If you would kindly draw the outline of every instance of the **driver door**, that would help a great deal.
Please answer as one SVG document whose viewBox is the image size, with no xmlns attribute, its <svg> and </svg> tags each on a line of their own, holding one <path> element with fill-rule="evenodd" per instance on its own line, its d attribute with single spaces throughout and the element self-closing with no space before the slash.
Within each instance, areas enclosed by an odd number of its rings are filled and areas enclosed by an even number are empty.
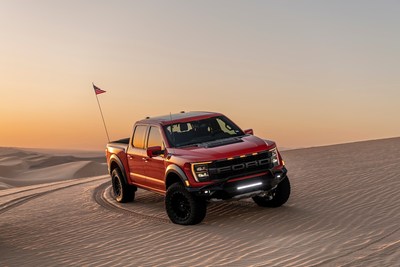
<svg viewBox="0 0 400 267">
<path fill-rule="evenodd" d="M 165 167 L 164 160 L 165 162 L 164 154 L 152 157 L 147 157 L 145 168 L 145 174 L 148 181 L 147 181 L 150 186 L 160 192 L 165 192 Z M 160 146 L 163 151 L 165 148 L 161 133 L 159 127 L 155 126 L 151 126 L 149 129 L 146 147 L 147 148 L 149 147 Z"/>
</svg>

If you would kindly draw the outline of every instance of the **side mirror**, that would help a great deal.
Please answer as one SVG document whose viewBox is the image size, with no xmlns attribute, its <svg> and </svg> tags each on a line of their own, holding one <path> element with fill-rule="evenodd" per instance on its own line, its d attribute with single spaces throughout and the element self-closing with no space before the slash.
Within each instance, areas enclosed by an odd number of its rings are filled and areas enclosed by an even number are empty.
<svg viewBox="0 0 400 267">
<path fill-rule="evenodd" d="M 243 131 L 245 132 L 244 133 L 249 135 L 253 135 L 254 134 L 253 129 L 247 129 Z"/>
<path fill-rule="evenodd" d="M 151 158 L 157 156 L 158 156 L 164 153 L 164 152 L 161 148 L 161 146 L 154 146 L 152 147 L 148 147 L 147 150 L 147 156 Z"/>
</svg>

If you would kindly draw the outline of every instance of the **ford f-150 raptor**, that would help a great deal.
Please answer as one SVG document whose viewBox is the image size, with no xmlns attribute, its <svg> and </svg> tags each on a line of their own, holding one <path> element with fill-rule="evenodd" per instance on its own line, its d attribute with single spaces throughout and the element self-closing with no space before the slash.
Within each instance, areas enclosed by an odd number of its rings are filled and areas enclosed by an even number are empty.
<svg viewBox="0 0 400 267">
<path fill-rule="evenodd" d="M 208 201 L 248 198 L 252 198 L 257 205 L 264 207 L 278 207 L 282 205 L 288 200 L 290 193 L 290 185 L 284 162 L 274 142 L 254 136 L 252 130 L 242 130 L 223 114 L 211 112 L 181 112 L 181 113 L 144 119 L 135 123 L 131 137 L 108 143 L 106 151 L 107 162 L 112 184 L 113 194 L 117 202 L 133 202 L 137 188 L 146 189 L 165 196 L 165 206 L 168 216 L 173 223 L 187 225 L 200 223 L 205 218 Z"/>
</svg>

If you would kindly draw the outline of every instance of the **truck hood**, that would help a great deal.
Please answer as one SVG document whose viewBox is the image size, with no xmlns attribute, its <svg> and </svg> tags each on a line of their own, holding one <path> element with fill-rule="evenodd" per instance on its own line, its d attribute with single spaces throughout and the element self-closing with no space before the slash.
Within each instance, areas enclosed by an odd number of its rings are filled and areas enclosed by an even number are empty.
<svg viewBox="0 0 400 267">
<path fill-rule="evenodd" d="M 262 151 L 269 150 L 277 146 L 275 144 L 273 141 L 265 140 L 255 136 L 251 135 L 245 135 L 247 136 L 238 137 L 236 142 L 228 142 L 225 145 L 222 141 L 220 145 L 215 145 L 209 146 L 205 145 L 188 147 L 184 148 L 172 148 L 168 149 L 173 156 L 181 158 L 191 162 L 211 161 L 221 159 L 244 155 Z"/>
</svg>

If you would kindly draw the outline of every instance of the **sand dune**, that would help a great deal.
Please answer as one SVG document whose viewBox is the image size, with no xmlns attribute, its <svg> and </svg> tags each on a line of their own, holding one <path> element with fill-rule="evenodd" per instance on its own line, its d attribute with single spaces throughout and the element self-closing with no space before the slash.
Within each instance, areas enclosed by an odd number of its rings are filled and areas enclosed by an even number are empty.
<svg viewBox="0 0 400 267">
<path fill-rule="evenodd" d="M 400 261 L 400 199 L 398 195 L 400 187 L 400 138 L 388 139 L 314 148 L 283 151 L 292 185 L 292 196 L 285 206 L 275 209 L 260 208 L 248 200 L 233 202 L 210 203 L 205 220 L 200 225 L 186 227 L 175 225 L 169 222 L 164 210 L 163 197 L 146 191 L 138 190 L 135 202 L 122 204 L 113 201 L 108 177 L 76 179 L 54 184 L 7 189 L 0 191 L 0 252 L 0 265 L 9 266 L 31 265 L 46 266 L 223 266 L 397 266 Z M 20 163 L 14 158 L 9 165 Z"/>
<path fill-rule="evenodd" d="M 94 176 L 102 175 L 107 173 L 107 168 L 105 162 L 104 153 L 98 152 L 76 152 L 78 151 L 65 152 L 50 150 L 42 150 L 36 151 L 32 149 L 6 148 L 0 148 L 0 189 L 37 184 Z"/>
</svg>

